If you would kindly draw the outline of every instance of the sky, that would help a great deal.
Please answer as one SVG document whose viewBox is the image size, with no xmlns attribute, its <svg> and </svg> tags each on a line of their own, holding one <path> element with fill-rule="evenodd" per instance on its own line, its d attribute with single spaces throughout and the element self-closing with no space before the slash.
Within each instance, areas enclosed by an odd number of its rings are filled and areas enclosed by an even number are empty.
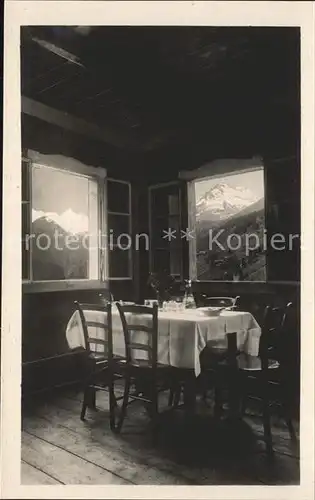
<svg viewBox="0 0 315 500">
<path fill-rule="evenodd" d="M 262 198 L 264 195 L 264 172 L 263 168 L 261 169 L 249 172 L 233 174 L 234 175 L 225 175 L 221 177 L 208 178 L 207 180 L 199 180 L 195 182 L 195 190 L 196 202 L 208 191 L 218 183 L 226 183 L 232 187 L 240 186 L 249 189 L 258 198 Z"/>
<path fill-rule="evenodd" d="M 89 197 L 91 189 L 90 182 L 87 178 L 51 168 L 38 168 L 34 167 L 32 170 L 32 222 L 45 215 L 53 220 L 66 230 L 74 233 L 83 231 L 87 231 L 89 223 Z"/>
</svg>

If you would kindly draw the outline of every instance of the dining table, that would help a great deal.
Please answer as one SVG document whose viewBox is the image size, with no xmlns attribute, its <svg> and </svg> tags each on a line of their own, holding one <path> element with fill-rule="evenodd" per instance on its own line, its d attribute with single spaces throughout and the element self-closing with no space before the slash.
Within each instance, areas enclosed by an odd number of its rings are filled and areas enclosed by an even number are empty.
<svg viewBox="0 0 315 500">
<path fill-rule="evenodd" d="M 237 332 L 237 350 L 253 356 L 258 356 L 261 329 L 256 320 L 250 312 L 224 309 L 219 311 L 212 311 L 208 308 L 198 308 L 194 309 L 158 311 L 158 363 L 191 371 L 196 379 L 201 373 L 200 355 L 207 346 L 213 350 L 227 348 L 227 334 Z M 66 330 L 66 337 L 69 349 L 86 348 L 82 325 L 78 309 L 70 317 Z M 117 306 L 113 303 L 112 311 L 113 353 L 124 357 L 125 351 L 124 336 L 120 317 Z M 106 320 L 104 311 L 85 310 L 86 320 L 98 323 Z M 102 338 L 104 330 L 96 326 L 91 326 L 88 334 L 95 338 Z M 134 324 L 144 324 L 146 320 L 146 315 L 133 315 L 132 320 Z M 134 331 L 135 335 L 144 336 L 144 332 Z M 148 323 L 152 316 L 147 315 Z M 144 341 L 138 337 L 136 341 Z"/>
</svg>

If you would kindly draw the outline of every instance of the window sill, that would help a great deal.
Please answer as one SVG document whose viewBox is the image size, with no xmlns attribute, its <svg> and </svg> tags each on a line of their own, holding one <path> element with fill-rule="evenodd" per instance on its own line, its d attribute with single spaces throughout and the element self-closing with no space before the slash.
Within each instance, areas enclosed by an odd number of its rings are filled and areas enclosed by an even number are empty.
<svg viewBox="0 0 315 500">
<path fill-rule="evenodd" d="M 240 280 L 238 281 L 216 280 L 194 280 L 193 278 L 192 283 L 198 284 L 200 283 L 211 284 L 215 285 L 216 284 L 224 284 L 237 286 L 238 285 L 244 286 L 251 285 L 258 285 L 265 286 L 272 285 L 270 286 L 277 285 L 281 285 L 300 286 L 300 281 L 244 281 Z"/>
<path fill-rule="evenodd" d="M 22 292 L 25 293 L 51 292 L 58 291 L 87 290 L 96 289 L 102 289 L 107 288 L 107 281 L 93 280 L 76 280 L 74 281 L 71 280 L 67 281 L 53 281 L 31 282 L 22 282 Z"/>
<path fill-rule="evenodd" d="M 131 281 L 134 279 L 131 277 L 110 277 L 109 276 L 108 281 Z"/>
</svg>

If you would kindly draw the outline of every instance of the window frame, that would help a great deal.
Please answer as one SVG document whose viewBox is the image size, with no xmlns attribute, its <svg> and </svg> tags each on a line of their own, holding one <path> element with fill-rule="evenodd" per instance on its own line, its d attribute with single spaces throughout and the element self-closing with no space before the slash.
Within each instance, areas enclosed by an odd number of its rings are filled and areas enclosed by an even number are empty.
<svg viewBox="0 0 315 500">
<path fill-rule="evenodd" d="M 132 237 L 132 230 L 133 226 L 132 221 L 132 193 L 131 184 L 129 181 L 107 177 L 106 180 L 106 192 L 108 192 L 108 182 L 114 182 L 122 184 L 128 185 L 129 200 L 128 207 L 129 212 L 127 213 L 112 211 L 108 209 L 108 195 L 106 198 L 106 208 L 105 212 L 106 216 L 106 227 L 109 228 L 109 215 L 113 215 L 122 216 L 128 217 L 128 228 L 130 236 Z M 111 251 L 107 246 L 106 249 L 107 253 L 106 258 L 107 280 L 110 281 L 132 281 L 134 272 L 133 269 L 133 249 L 131 245 L 131 248 L 127 250 L 128 254 L 128 259 L 129 277 L 118 277 L 110 276 L 109 261 L 109 252 Z M 115 249 L 118 245 L 114 244 L 113 246 Z"/>
<path fill-rule="evenodd" d="M 182 207 L 180 195 L 180 181 L 178 178 L 177 180 L 165 182 L 154 184 L 148 186 L 148 210 L 149 222 L 148 226 L 149 232 L 149 239 L 150 243 L 149 248 L 149 273 L 156 272 L 153 267 L 154 260 L 153 253 L 160 249 L 153 248 L 152 244 L 153 240 L 152 215 L 152 191 L 154 190 L 167 188 L 171 186 L 178 186 L 179 204 L 179 212 L 177 215 L 179 224 L 179 228 L 182 229 L 182 218 L 183 216 L 182 211 Z M 180 273 L 175 274 L 170 272 L 170 275 L 174 277 L 175 280 L 181 281 L 183 277 L 183 259 L 181 254 L 181 269 Z M 171 250 L 169 245 L 168 251 L 171 258 Z"/>
<path fill-rule="evenodd" d="M 60 155 L 43 154 L 32 150 L 24 150 L 21 161 L 28 163 L 28 186 L 29 208 L 29 226 L 31 229 L 32 219 L 32 177 L 31 170 L 33 166 L 40 166 L 79 175 L 80 176 L 96 180 L 98 187 L 98 227 L 102 234 L 107 228 L 106 205 L 107 192 L 106 191 L 106 184 L 107 172 L 105 168 L 99 167 L 88 166 L 75 159 Z M 28 268 L 30 272 L 27 279 L 22 279 L 22 290 L 26 292 L 44 292 L 70 290 L 96 289 L 103 288 L 108 280 L 107 265 L 107 252 L 106 245 L 102 249 L 99 245 L 98 252 L 98 279 L 88 279 L 42 280 L 32 280 L 32 239 L 31 239 L 28 259 Z"/>
<path fill-rule="evenodd" d="M 264 207 L 265 221 L 267 214 L 267 178 L 266 169 L 262 157 L 257 156 L 250 159 L 220 159 L 204 165 L 197 169 L 192 171 L 180 171 L 179 178 L 187 181 L 188 226 L 190 230 L 194 230 L 196 222 L 195 182 L 210 179 L 220 178 L 221 177 L 250 172 L 263 169 L 264 189 Z M 238 284 L 265 284 L 269 282 L 268 277 L 268 253 L 267 251 L 265 264 L 266 268 L 266 277 L 265 281 L 248 281 L 218 280 L 203 280 L 197 279 L 196 239 L 194 238 L 189 240 L 188 244 L 189 260 L 189 276 L 191 280 L 197 283 L 208 283 L 217 284 L 221 283 L 237 285 Z"/>
</svg>

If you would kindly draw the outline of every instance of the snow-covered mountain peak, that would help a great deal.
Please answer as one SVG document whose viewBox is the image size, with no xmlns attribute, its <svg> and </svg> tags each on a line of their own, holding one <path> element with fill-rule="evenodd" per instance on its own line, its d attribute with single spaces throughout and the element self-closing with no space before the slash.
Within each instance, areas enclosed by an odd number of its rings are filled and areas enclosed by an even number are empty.
<svg viewBox="0 0 315 500">
<path fill-rule="evenodd" d="M 254 203 L 260 198 L 247 188 L 242 186 L 232 186 L 225 182 L 215 184 L 215 185 L 201 197 L 198 199 L 196 206 L 196 212 L 197 216 L 202 218 L 206 215 L 211 217 L 211 215 L 220 220 L 225 219 L 233 215 Z"/>
<path fill-rule="evenodd" d="M 45 218 L 49 222 L 54 222 L 58 224 L 62 228 L 69 233 L 76 234 L 80 233 L 87 232 L 89 228 L 89 223 L 88 218 L 85 214 L 80 214 L 73 212 L 70 208 L 66 210 L 61 214 L 59 214 L 52 212 L 46 212 L 39 210 L 32 209 L 32 222 L 34 222 L 40 218 Z"/>
</svg>

